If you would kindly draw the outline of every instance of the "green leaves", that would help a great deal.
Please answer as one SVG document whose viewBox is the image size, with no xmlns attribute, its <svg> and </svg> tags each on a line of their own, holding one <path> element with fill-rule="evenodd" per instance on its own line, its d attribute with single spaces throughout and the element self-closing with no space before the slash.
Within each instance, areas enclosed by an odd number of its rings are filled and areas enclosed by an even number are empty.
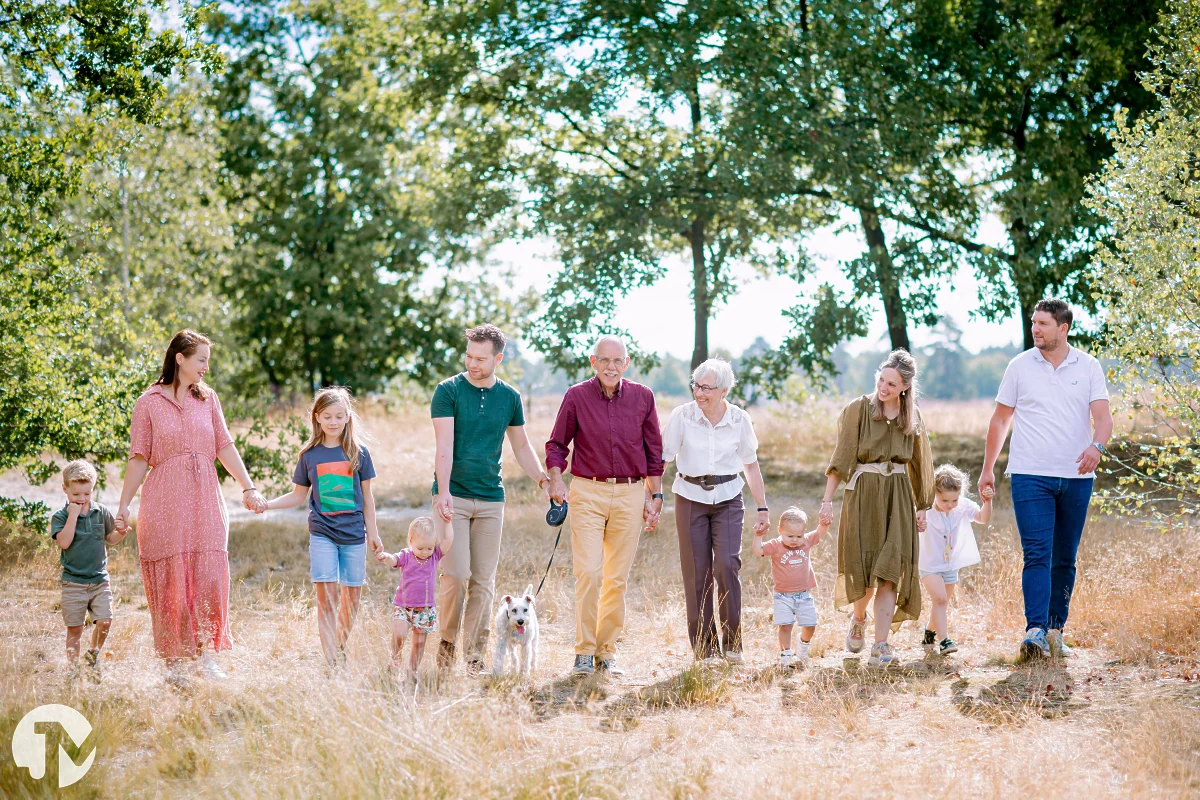
<svg viewBox="0 0 1200 800">
<path fill-rule="evenodd" d="M 1144 86 L 1155 93 L 1162 106 L 1134 122 L 1123 112 L 1111 141 L 1116 150 L 1099 177 L 1088 185 L 1087 207 L 1110 226 L 1113 238 L 1098 249 L 1093 266 L 1094 300 L 1108 310 L 1103 340 L 1106 353 L 1117 364 L 1111 377 L 1124 383 L 1138 423 L 1126 448 L 1116 454 L 1118 487 L 1102 495 L 1107 509 L 1153 514 L 1165 524 L 1192 525 L 1200 506 L 1200 449 L 1196 438 L 1200 425 L 1200 376 L 1195 359 L 1200 351 L 1200 189 L 1192 166 L 1200 149 L 1200 4 L 1193 0 L 1175 0 L 1160 24 L 1159 39 L 1151 49 L 1153 68 L 1144 75 Z"/>
</svg>

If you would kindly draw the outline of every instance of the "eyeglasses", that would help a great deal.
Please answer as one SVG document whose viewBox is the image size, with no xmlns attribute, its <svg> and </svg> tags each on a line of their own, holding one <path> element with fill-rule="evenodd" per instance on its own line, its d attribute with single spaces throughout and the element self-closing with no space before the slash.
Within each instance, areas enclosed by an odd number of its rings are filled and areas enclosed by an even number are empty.
<svg viewBox="0 0 1200 800">
<path fill-rule="evenodd" d="M 627 358 L 611 358 L 597 357 L 593 356 L 595 365 L 602 368 L 607 368 L 611 366 L 616 367 L 624 366 Z"/>
<path fill-rule="evenodd" d="M 691 384 L 692 392 L 701 391 L 704 393 L 711 393 L 719 390 L 721 388 L 717 386 L 708 386 L 703 384 L 695 383 L 694 380 Z"/>
</svg>

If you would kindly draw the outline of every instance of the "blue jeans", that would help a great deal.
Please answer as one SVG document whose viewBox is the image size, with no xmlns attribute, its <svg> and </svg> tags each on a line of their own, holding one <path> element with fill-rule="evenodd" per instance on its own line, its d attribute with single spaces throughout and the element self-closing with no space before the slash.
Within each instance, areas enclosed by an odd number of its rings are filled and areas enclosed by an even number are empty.
<svg viewBox="0 0 1200 800">
<path fill-rule="evenodd" d="M 365 562 L 366 546 L 365 542 L 352 545 L 339 545 L 321 534 L 310 534 L 310 577 L 312 582 L 339 583 L 344 586 L 353 587 L 362 587 L 365 583 Z"/>
<path fill-rule="evenodd" d="M 1024 557 L 1022 584 L 1027 628 L 1062 629 L 1066 623 L 1076 574 L 1076 555 L 1088 512 L 1093 484 L 1093 478 L 1063 478 L 1018 474 L 1011 475 L 1011 494 Z"/>
</svg>

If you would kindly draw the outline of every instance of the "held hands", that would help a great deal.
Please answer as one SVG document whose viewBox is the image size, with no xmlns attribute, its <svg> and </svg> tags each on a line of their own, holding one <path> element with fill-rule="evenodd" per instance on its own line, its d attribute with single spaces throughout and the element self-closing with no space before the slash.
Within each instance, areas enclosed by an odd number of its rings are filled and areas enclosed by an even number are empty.
<svg viewBox="0 0 1200 800">
<path fill-rule="evenodd" d="M 927 528 L 927 510 L 918 510 L 917 514 L 916 527 L 919 532 L 924 532 Z"/>
<path fill-rule="evenodd" d="M 820 522 L 825 525 L 832 525 L 834 521 L 833 508 L 832 501 L 823 499 L 818 517 Z"/>
<path fill-rule="evenodd" d="M 758 511 L 754 527 L 754 536 L 761 536 L 767 532 L 770 528 L 770 523 L 769 512 L 765 511 Z"/>
<path fill-rule="evenodd" d="M 242 504 L 248 510 L 256 514 L 262 514 L 268 509 L 268 502 L 265 497 L 255 489 L 251 489 L 243 492 L 242 497 Z"/>
<path fill-rule="evenodd" d="M 981 497 L 988 499 L 995 496 L 995 476 L 993 471 L 986 470 L 981 473 L 978 486 Z"/>
<path fill-rule="evenodd" d="M 453 517 L 453 499 L 451 495 L 447 493 L 439 493 L 435 498 L 433 502 L 433 509 L 441 518 L 444 522 L 450 522 Z"/>
<path fill-rule="evenodd" d="M 1090 445 L 1075 461 L 1079 465 L 1077 474 L 1086 475 L 1094 472 L 1102 457 L 1100 452 L 1094 445 Z"/>
<path fill-rule="evenodd" d="M 645 530 L 650 531 L 654 530 L 657 526 L 661 512 L 663 501 L 661 498 L 657 498 L 647 495 L 644 510 Z"/>
<path fill-rule="evenodd" d="M 368 534 L 367 543 L 372 552 L 374 552 L 377 556 L 381 555 L 389 555 L 383 551 L 384 546 L 378 532 Z"/>
<path fill-rule="evenodd" d="M 124 506 L 119 509 L 115 519 L 115 529 L 122 534 L 128 533 L 130 529 L 130 512 L 128 508 Z"/>
</svg>

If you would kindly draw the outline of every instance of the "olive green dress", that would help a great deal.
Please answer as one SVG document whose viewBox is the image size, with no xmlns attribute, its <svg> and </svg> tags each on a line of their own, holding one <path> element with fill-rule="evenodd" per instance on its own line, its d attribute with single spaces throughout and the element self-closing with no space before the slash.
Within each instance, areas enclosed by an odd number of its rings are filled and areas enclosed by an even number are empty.
<svg viewBox="0 0 1200 800">
<path fill-rule="evenodd" d="M 916 527 L 916 509 L 930 509 L 934 496 L 933 464 L 928 435 L 918 413 L 917 434 L 903 434 L 895 420 L 872 420 L 869 397 L 863 396 L 849 403 L 840 415 L 837 444 L 826 475 L 836 475 L 848 484 L 858 464 L 891 461 L 906 465 L 905 472 L 888 476 L 872 473 L 861 473 L 853 489 L 844 493 L 838 543 L 838 574 L 835 587 L 835 608 L 843 610 L 881 581 L 891 581 L 897 588 L 897 606 L 892 629 L 907 619 L 918 619 L 921 609 L 921 592 L 918 572 L 919 536 Z"/>
</svg>

